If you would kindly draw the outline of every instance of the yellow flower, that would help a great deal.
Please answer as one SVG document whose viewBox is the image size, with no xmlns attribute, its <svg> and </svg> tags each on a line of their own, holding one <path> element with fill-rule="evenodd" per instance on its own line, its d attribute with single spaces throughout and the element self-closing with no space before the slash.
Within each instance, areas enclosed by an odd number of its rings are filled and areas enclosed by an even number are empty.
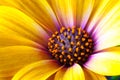
<svg viewBox="0 0 120 80">
<path fill-rule="evenodd" d="M 1 0 L 0 3 L 0 80 L 58 80 L 106 80 L 105 76 L 120 75 L 120 33 L 119 35 L 120 29 L 120 0 Z"/>
</svg>

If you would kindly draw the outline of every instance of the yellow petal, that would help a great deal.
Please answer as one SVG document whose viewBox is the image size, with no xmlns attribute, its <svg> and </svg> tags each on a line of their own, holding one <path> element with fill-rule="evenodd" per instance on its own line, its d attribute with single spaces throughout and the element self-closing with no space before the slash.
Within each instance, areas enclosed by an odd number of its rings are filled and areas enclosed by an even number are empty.
<svg viewBox="0 0 120 80">
<path fill-rule="evenodd" d="M 88 62 L 86 62 L 84 66 L 94 72 L 102 75 L 111 76 L 116 75 L 120 75 L 120 47 L 112 47 L 114 48 L 110 48 L 105 50 L 101 52 L 99 52 L 95 54 L 91 55 L 91 56 Z"/>
<path fill-rule="evenodd" d="M 114 1 L 114 0 L 113 1 L 112 4 L 111 2 L 112 7 L 114 5 L 114 6 L 114 7 L 111 8 L 109 12 L 105 14 L 107 14 L 107 15 L 103 17 L 102 18 L 101 20 L 94 31 L 93 35 L 94 34 L 95 34 L 96 42 L 95 41 L 96 45 L 96 50 L 99 50 L 115 46 L 120 45 L 120 33 L 119 35 L 120 30 L 119 25 L 120 27 L 120 21 L 119 23 L 120 19 L 120 14 L 119 16 L 120 12 L 120 7 L 119 9 L 120 2 L 115 2 Z M 116 3 L 114 4 L 113 3 L 113 2 Z"/>
<path fill-rule="evenodd" d="M 8 47 L 0 48 L 0 77 L 6 77 L 13 76 L 18 70 L 24 66 L 25 66 L 33 62 L 38 61 L 42 59 L 49 59 L 50 57 L 49 58 L 48 53 L 39 49 L 26 46 L 10 46 L 12 47 Z"/>
<path fill-rule="evenodd" d="M 54 74 L 47 78 L 46 80 L 53 80 L 55 77 L 56 72 L 55 74 L 54 72 Z"/>
<path fill-rule="evenodd" d="M 89 33 L 91 33 L 92 36 L 94 36 L 96 47 L 97 52 L 99 50 L 100 50 L 111 47 L 115 46 L 120 44 L 119 37 L 120 39 L 120 35 L 118 34 L 120 31 L 119 27 L 120 25 L 119 20 L 120 22 L 120 7 L 119 9 L 120 5 L 120 1 L 118 0 L 104 0 L 98 1 L 96 0 L 94 10 L 93 8 L 93 12 L 90 18 L 89 23 L 87 26 L 87 29 Z"/>
<path fill-rule="evenodd" d="M 76 64 L 75 63 L 72 67 L 68 68 L 63 77 L 63 80 L 85 80 L 84 73 L 80 65 Z"/>
<path fill-rule="evenodd" d="M 44 46 L 47 45 L 48 35 L 42 27 L 41 27 L 30 18 L 26 15 L 20 11 L 16 9 L 8 7 L 2 6 L 0 6 L 0 34 L 1 32 L 0 38 L 2 42 L 3 43 L 5 39 L 4 40 L 4 36 L 8 36 L 5 38 L 9 37 L 9 38 L 11 37 L 12 38 L 13 35 L 13 37 L 15 36 L 19 36 L 25 38 L 38 43 L 44 45 Z M 9 42 L 5 43 L 8 44 L 9 44 Z M 12 39 L 8 39 L 8 40 L 12 40 Z M 31 45 L 32 43 L 30 43 L 30 41 L 29 42 Z M 2 38 L 3 36 L 3 40 Z M 43 42 L 44 40 L 44 44 Z"/>
<path fill-rule="evenodd" d="M 12 77 L 0 77 L 0 80 L 11 80 Z"/>
<path fill-rule="evenodd" d="M 12 46 L 23 45 L 35 47 L 41 47 L 39 46 L 43 47 L 41 45 L 31 40 L 21 36 L 17 35 L 12 31 L 8 29 L 7 29 L 4 27 L 0 26 L 0 33 L 1 31 L 0 36 L 0 47 Z M 2 33 L 2 31 L 3 31 L 3 32 Z"/>
<path fill-rule="evenodd" d="M 107 80 L 105 76 L 97 74 L 85 68 L 82 70 L 84 70 L 85 78 L 85 80 Z"/>
<path fill-rule="evenodd" d="M 93 9 L 95 0 L 78 0 L 77 3 L 76 7 L 77 7 L 76 11 L 77 10 L 76 14 L 77 18 L 77 24 L 78 28 L 80 26 L 83 28 L 85 28 L 86 24 L 87 24 L 88 20 L 89 19 Z"/>
<path fill-rule="evenodd" d="M 106 33 L 103 34 L 101 35 L 99 37 L 97 37 L 96 41 L 95 42 L 96 45 L 95 45 L 95 47 L 96 48 L 95 51 L 103 50 L 104 49 L 120 45 L 120 35 L 119 32 L 120 32 L 120 24 L 118 20 L 117 23 L 115 23 L 113 22 L 115 25 L 112 28 L 108 29 L 108 31 L 105 31 Z M 96 36 L 98 36 L 97 34 Z M 109 25 L 109 26 L 111 26 Z M 120 18 L 120 17 L 119 17 Z M 111 22 L 112 23 L 112 22 Z"/>
<path fill-rule="evenodd" d="M 76 0 L 72 1 L 74 0 L 63 0 L 65 1 L 59 0 L 51 0 L 49 1 L 53 9 L 54 10 L 59 22 L 61 26 L 70 27 L 77 25 L 76 24 Z"/>
<path fill-rule="evenodd" d="M 51 31 L 56 31 L 59 27 L 59 25 L 55 15 L 52 9 L 46 0 L 14 0 L 8 1 L 10 0 L 2 0 L 1 2 L 0 0 L 0 4 L 3 5 L 11 6 L 16 8 L 20 10 L 31 17 L 33 19 L 41 26 L 45 28 L 46 30 Z"/>
<path fill-rule="evenodd" d="M 58 65 L 57 61 L 51 60 L 42 60 L 38 62 L 36 62 L 34 63 L 29 65 L 22 69 L 14 76 L 12 80 L 32 80 L 30 79 L 37 80 L 45 80 L 50 76 L 63 67 L 61 66 L 60 68 L 60 65 Z"/>
<path fill-rule="evenodd" d="M 88 27 L 88 32 L 91 32 L 91 30 L 96 28 L 97 26 L 101 21 L 102 20 L 107 17 L 109 17 L 108 19 L 110 20 L 111 18 L 110 17 L 113 17 L 110 15 L 111 13 L 114 14 L 112 13 L 116 11 L 114 11 L 116 7 L 117 10 L 119 7 L 119 0 L 113 1 L 115 0 L 103 0 L 99 1 L 95 0 L 94 6 L 90 19 L 89 19 L 87 27 Z M 102 25 L 101 27 L 103 27 Z"/>
<path fill-rule="evenodd" d="M 55 78 L 54 80 L 63 80 L 63 77 L 67 69 L 65 66 L 64 68 L 63 68 L 56 73 Z"/>
</svg>

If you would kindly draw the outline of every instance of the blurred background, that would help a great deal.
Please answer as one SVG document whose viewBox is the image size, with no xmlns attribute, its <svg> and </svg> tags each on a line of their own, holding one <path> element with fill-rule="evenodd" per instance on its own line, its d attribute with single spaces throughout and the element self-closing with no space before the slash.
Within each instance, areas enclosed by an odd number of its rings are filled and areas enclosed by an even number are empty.
<svg viewBox="0 0 120 80">
<path fill-rule="evenodd" d="M 120 80 L 120 76 L 114 76 L 110 77 L 112 76 L 107 76 L 107 79 L 110 80 Z"/>
</svg>

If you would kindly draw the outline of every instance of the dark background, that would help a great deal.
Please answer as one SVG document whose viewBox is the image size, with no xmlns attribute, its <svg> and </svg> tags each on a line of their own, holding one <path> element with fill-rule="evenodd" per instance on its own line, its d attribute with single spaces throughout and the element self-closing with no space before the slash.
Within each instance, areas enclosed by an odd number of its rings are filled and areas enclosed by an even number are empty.
<svg viewBox="0 0 120 80">
<path fill-rule="evenodd" d="M 110 80 L 120 80 L 120 76 L 111 76 L 113 77 L 107 76 L 107 79 Z"/>
</svg>

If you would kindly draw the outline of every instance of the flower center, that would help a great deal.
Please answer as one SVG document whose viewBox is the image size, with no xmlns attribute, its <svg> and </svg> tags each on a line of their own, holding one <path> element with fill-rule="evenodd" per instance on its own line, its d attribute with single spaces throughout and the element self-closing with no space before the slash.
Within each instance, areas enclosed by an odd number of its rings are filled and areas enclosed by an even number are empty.
<svg viewBox="0 0 120 80">
<path fill-rule="evenodd" d="M 49 50 L 54 59 L 58 60 L 60 63 L 60 64 L 64 65 L 69 66 L 73 65 L 75 63 L 79 63 L 77 64 L 83 65 L 88 59 L 91 54 L 92 54 L 94 46 L 93 45 L 93 41 L 92 39 L 85 30 L 83 30 L 80 28 L 68 28 L 62 27 L 59 32 L 57 31 L 53 34 L 51 38 L 49 38 L 48 47 Z"/>
</svg>

